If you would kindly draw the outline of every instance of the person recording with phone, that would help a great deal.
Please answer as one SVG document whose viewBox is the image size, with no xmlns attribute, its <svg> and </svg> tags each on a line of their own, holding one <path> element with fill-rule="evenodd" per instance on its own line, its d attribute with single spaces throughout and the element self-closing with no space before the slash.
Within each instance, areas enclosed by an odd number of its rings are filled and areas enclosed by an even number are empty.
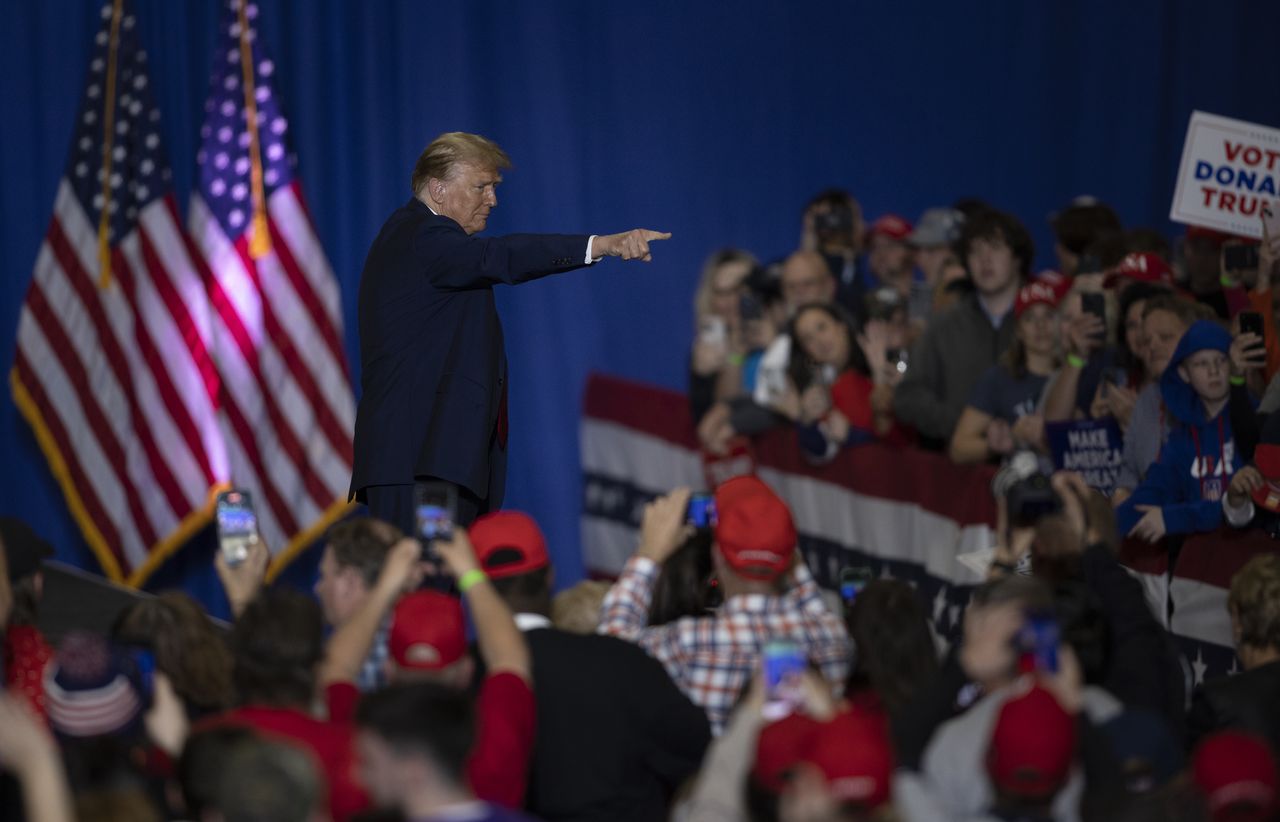
<svg viewBox="0 0 1280 822">
<path fill-rule="evenodd" d="M 788 371 L 799 410 L 799 441 L 807 456 L 822 461 L 833 458 L 841 447 L 876 440 L 905 444 L 910 441 L 909 432 L 896 425 L 892 410 L 893 391 L 903 376 L 894 363 L 889 363 L 887 355 L 888 325 L 882 320 L 869 320 L 861 333 L 856 333 L 852 319 L 835 304 L 811 303 L 801 307 L 793 317 L 787 332 L 793 340 Z"/>
<path fill-rule="evenodd" d="M 436 137 L 419 156 L 411 177 L 412 197 L 389 217 L 369 249 L 360 281 L 358 312 L 363 388 L 357 411 L 350 496 L 368 505 L 371 514 L 409 533 L 414 525 L 415 483 L 433 479 L 455 485 L 458 499 L 457 523 L 467 525 L 480 513 L 501 508 L 505 485 L 508 437 L 508 373 L 501 326 L 493 292 L 495 284 L 515 285 L 590 265 L 606 256 L 649 262 L 652 242 L 668 239 L 671 234 L 644 229 L 605 235 L 516 234 L 494 238 L 478 238 L 497 202 L 496 190 L 511 162 L 504 150 L 482 135 L 453 132 Z"/>
<path fill-rule="evenodd" d="M 787 504 L 755 476 L 739 476 L 721 484 L 715 493 L 712 557 L 725 599 L 714 614 L 685 617 L 659 627 L 648 623 L 654 585 L 662 563 L 685 542 L 694 527 L 689 521 L 690 490 L 682 487 L 648 504 L 644 513 L 639 546 L 605 599 L 599 632 L 634 641 L 665 666 L 672 679 L 696 705 L 705 710 L 715 735 L 722 731 L 739 693 L 746 687 L 757 670 L 766 642 L 778 640 L 793 641 L 831 684 L 844 682 L 851 652 L 843 621 L 829 611 L 818 587 L 797 550 L 798 535 Z"/>
<path fill-rule="evenodd" d="M 862 256 L 866 246 L 866 225 L 860 204 L 849 192 L 838 189 L 829 189 L 818 194 L 807 204 L 802 216 L 802 227 L 799 250 L 816 252 L 821 255 L 837 287 L 831 298 L 851 312 L 858 311 L 868 286 L 867 259 Z"/>
</svg>

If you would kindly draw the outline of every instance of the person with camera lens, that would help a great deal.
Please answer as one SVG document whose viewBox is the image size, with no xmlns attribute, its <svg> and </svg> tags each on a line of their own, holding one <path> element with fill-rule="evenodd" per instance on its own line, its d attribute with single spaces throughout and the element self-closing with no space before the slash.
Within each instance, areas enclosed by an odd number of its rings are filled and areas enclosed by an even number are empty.
<svg viewBox="0 0 1280 822">
<path fill-rule="evenodd" d="M 1044 451 L 1044 419 L 1036 408 L 1045 384 L 1058 366 L 1058 332 L 1057 305 L 1062 296 L 1061 287 L 1037 280 L 1019 290 L 1013 309 L 1016 320 L 1015 340 L 998 364 L 991 367 L 977 384 L 951 438 L 949 453 L 953 461 L 963 464 L 1004 458 L 1020 447 Z"/>
<path fill-rule="evenodd" d="M 857 312 L 868 286 L 868 273 L 863 255 L 866 236 L 866 228 L 860 204 L 846 190 L 830 189 L 817 194 L 806 206 L 802 219 L 801 250 L 814 251 L 821 255 L 837 285 L 837 292 L 833 299 L 849 311 Z"/>
<path fill-rule="evenodd" d="M 838 306 L 826 303 L 810 303 L 798 309 L 787 330 L 793 340 L 788 372 L 799 407 L 799 441 L 806 454 L 819 461 L 833 458 L 841 447 L 879 439 L 903 445 L 911 440 L 909 432 L 897 425 L 892 412 L 893 391 L 903 376 L 888 359 L 889 325 L 883 320 L 868 320 L 861 333 L 855 331 L 853 320 Z"/>
</svg>

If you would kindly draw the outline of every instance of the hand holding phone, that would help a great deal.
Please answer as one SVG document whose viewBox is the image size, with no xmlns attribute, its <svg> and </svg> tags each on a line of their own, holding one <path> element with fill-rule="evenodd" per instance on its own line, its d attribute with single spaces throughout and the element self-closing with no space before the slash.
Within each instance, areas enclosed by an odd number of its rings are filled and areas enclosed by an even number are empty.
<svg viewBox="0 0 1280 822">
<path fill-rule="evenodd" d="M 215 505 L 215 520 L 220 550 L 228 566 L 233 567 L 240 565 L 248 558 L 251 549 L 259 540 L 257 521 L 250 494 L 246 491 L 234 489 L 217 494 Z"/>
<path fill-rule="evenodd" d="M 1106 330 L 1106 300 L 1104 294 L 1097 292 L 1086 292 L 1081 294 L 1081 299 L 1082 313 L 1095 316 L 1101 323 L 1103 328 L 1101 334 L 1095 336 L 1105 336 Z"/>
<path fill-rule="evenodd" d="M 415 484 L 415 519 L 416 535 L 423 545 L 423 559 L 434 559 L 431 546 L 434 540 L 451 538 L 457 515 L 457 489 L 452 483 L 437 482 L 419 482 Z"/>
</svg>

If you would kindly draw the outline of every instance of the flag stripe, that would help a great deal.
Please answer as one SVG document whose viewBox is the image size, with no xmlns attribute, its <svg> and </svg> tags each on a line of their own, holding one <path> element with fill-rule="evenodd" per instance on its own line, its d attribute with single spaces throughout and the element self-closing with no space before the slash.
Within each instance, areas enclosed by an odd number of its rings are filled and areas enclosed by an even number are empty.
<svg viewBox="0 0 1280 822">
<path fill-rule="evenodd" d="M 338 310 L 338 294 L 335 280 L 314 231 L 309 216 L 295 191 L 298 185 L 296 181 L 290 186 L 282 189 L 271 197 L 270 206 L 273 247 L 282 246 L 284 250 L 277 252 L 299 298 L 306 307 L 343 377 L 349 379 L 346 369 L 346 358 L 341 337 L 342 325 Z"/>
<path fill-rule="evenodd" d="M 289 460 L 288 469 L 294 473 L 321 508 L 327 503 L 326 493 L 311 474 L 304 451 L 290 420 L 295 418 L 281 413 L 279 399 L 288 400 L 291 385 L 278 361 L 270 356 L 274 348 L 261 339 L 256 345 L 245 320 L 235 306 L 229 292 L 235 291 L 241 294 L 243 302 L 249 299 L 248 291 L 254 286 L 246 272 L 238 271 L 250 285 L 246 288 L 239 283 L 229 287 L 223 283 L 232 266 L 222 265 L 223 277 L 214 277 L 210 285 L 215 308 L 240 355 L 247 372 L 238 379 L 231 378 L 227 371 L 229 365 L 223 352 L 222 373 L 229 386 L 242 392 L 256 392 L 256 398 L 269 423 L 269 435 L 273 435 L 283 456 Z M 287 498 L 292 499 L 297 495 L 290 492 L 295 483 L 280 484 Z M 266 310 L 259 300 L 250 306 L 260 315 Z M 271 380 L 264 378 L 263 365 L 271 367 Z M 305 414 L 305 408 L 298 407 L 298 415 Z M 211 226 L 209 231 L 219 233 L 216 226 Z M 254 385 L 246 385 L 246 380 L 251 380 Z"/>
<path fill-rule="evenodd" d="M 167 297 L 168 284 L 165 274 L 166 268 L 158 258 L 145 231 L 139 231 L 124 244 L 128 258 L 140 264 L 135 266 L 138 276 L 128 282 L 128 294 L 130 301 L 141 315 L 136 340 L 147 359 L 150 370 L 160 390 L 168 418 L 180 433 L 191 454 L 204 456 L 204 438 L 189 406 L 181 398 L 205 388 L 202 380 L 195 380 L 188 366 L 192 364 L 189 358 L 181 355 L 191 349 L 174 323 L 176 306 Z M 212 467 L 206 458 L 197 462 L 208 487 L 216 482 Z M 159 355 L 152 338 L 164 341 L 165 356 Z M 207 408 L 207 397 L 196 395 L 191 401 Z M 176 375 L 184 383 L 182 391 L 173 383 Z M 193 503 L 198 504 L 202 494 Z"/>
<path fill-rule="evenodd" d="M 113 274 L 133 310 L 127 320 L 116 320 L 132 328 L 131 360 L 135 401 L 130 404 L 132 430 L 144 443 L 153 464 L 153 473 L 171 508 L 171 521 L 156 524 L 158 533 L 166 533 L 177 525 L 177 515 L 203 503 L 206 490 L 215 482 L 207 464 L 202 465 L 192 454 L 202 454 L 201 440 L 169 380 L 164 360 L 140 316 L 139 307 L 146 301 L 139 299 L 134 267 L 123 249 L 128 247 L 127 242 L 113 252 Z M 166 443 L 162 454 L 156 445 L 153 431 Z M 126 305 L 119 305 L 119 309 L 110 313 L 118 315 L 128 310 Z M 118 327 L 117 332 L 124 336 L 126 328 Z M 165 346 L 166 351 L 174 350 L 172 346 Z M 143 398 L 139 393 L 152 395 Z"/>
<path fill-rule="evenodd" d="M 233 327 L 239 317 L 218 279 L 211 279 L 209 285 L 215 320 L 215 352 L 220 363 L 220 374 L 224 388 L 222 408 L 231 431 L 254 473 L 259 477 L 265 495 L 281 527 L 290 534 L 296 530 L 297 524 L 284 497 L 291 499 L 296 495 L 297 480 L 296 469 L 284 453 L 273 428 L 251 424 L 261 418 L 266 400 L 254 385 L 253 366 L 244 352 L 248 347 L 235 336 L 245 337 L 247 333 L 243 328 Z M 241 482 L 240 471 L 244 463 L 233 461 L 235 482 Z M 273 470 L 269 473 L 264 466 L 269 464 Z M 259 442 L 259 432 L 266 442 Z"/>
<path fill-rule="evenodd" d="M 139 490 L 145 486 L 135 483 L 130 467 L 140 468 L 129 460 L 121 440 L 117 435 L 90 384 L 98 379 L 91 378 L 82 359 L 58 316 L 53 311 L 40 284 L 34 283 L 28 294 L 26 305 L 49 350 L 60 366 L 60 370 L 79 402 L 80 411 L 87 425 L 87 430 L 77 427 L 72 429 L 77 437 L 84 436 L 96 439 L 97 450 L 102 456 L 103 480 L 118 485 L 123 492 L 124 501 L 135 521 L 139 539 L 149 545 L 155 538 L 154 528 L 149 518 L 142 515 Z M 123 516 L 123 510 L 116 508 L 117 513 Z"/>
<path fill-rule="evenodd" d="M 290 326 L 297 330 L 299 319 L 293 309 L 291 296 L 284 293 L 285 288 L 276 275 L 280 267 L 271 265 L 275 254 L 266 256 L 256 263 L 249 255 L 247 236 L 243 236 L 234 244 L 242 265 L 256 288 L 261 302 L 263 326 L 267 336 L 300 392 L 299 414 L 291 414 L 289 418 L 299 429 L 309 435 L 315 423 L 324 434 L 337 457 L 344 462 L 342 470 L 349 472 L 351 467 L 351 444 L 350 437 L 335 418 L 332 410 L 316 383 L 313 372 L 302 362 L 295 340 L 285 330 L 277 314 L 277 306 L 282 307 L 287 314 L 292 314 Z M 330 491 L 316 501 L 323 507 L 330 501 L 334 492 Z"/>
<path fill-rule="evenodd" d="M 195 369 L 199 374 L 210 402 L 215 408 L 219 400 L 220 382 L 212 355 L 212 333 L 207 291 L 208 271 L 198 250 L 183 227 L 174 198 L 168 195 L 164 200 L 165 218 L 152 221 L 144 218 L 143 228 L 161 259 L 169 261 L 165 300 L 189 344 L 190 353 Z M 180 260 L 184 265 L 173 265 Z"/>
<path fill-rule="evenodd" d="M 275 228 L 278 224 L 272 220 L 273 253 L 267 257 L 273 268 L 284 275 L 265 278 L 263 284 L 273 304 L 283 327 L 293 342 L 293 347 L 302 359 L 327 413 L 333 418 L 335 450 L 342 456 L 349 470 L 351 463 L 351 431 L 354 425 L 354 404 L 341 350 L 333 348 L 334 329 L 326 322 L 323 310 L 305 278 L 298 269 L 293 254 Z M 306 296 L 299 288 L 307 290 Z"/>
<path fill-rule="evenodd" d="M 148 333 L 163 312 L 151 290 L 134 288 L 138 266 L 123 267 L 115 279 L 120 288 L 102 288 L 86 273 L 98 264 L 91 255 L 96 242 L 92 228 L 68 186 L 62 185 L 54 208 L 57 222 L 64 235 L 66 251 L 78 262 L 70 279 L 75 283 L 82 304 L 105 317 L 112 331 L 99 331 L 110 338 L 108 352 L 118 351 L 122 363 L 115 369 L 123 387 L 129 389 L 128 404 L 132 412 L 141 412 L 142 418 L 132 417 L 136 434 L 150 439 L 153 428 L 166 447 L 161 451 L 171 459 L 186 450 L 185 465 L 194 466 L 196 474 L 187 476 L 182 463 L 174 467 L 184 476 L 185 502 L 172 501 L 174 514 L 180 520 L 186 511 L 203 504 L 207 489 L 216 482 L 205 454 L 209 447 L 199 436 L 188 409 L 169 380 L 170 368 L 184 360 L 180 355 L 182 343 L 176 336 Z M 137 245 L 137 232 L 132 232 L 115 250 L 124 249 L 126 259 Z M 204 399 L 198 395 L 189 400 L 194 406 Z M 154 337 L 159 335 L 162 345 L 157 345 Z"/>
<path fill-rule="evenodd" d="M 96 332 L 93 344 L 80 347 L 79 357 L 83 363 L 91 365 L 105 354 L 110 370 L 98 374 L 90 384 L 94 391 L 81 399 L 102 405 L 102 411 L 123 447 L 132 443 L 141 444 L 149 469 L 144 472 L 135 464 L 127 465 L 136 489 L 148 489 L 158 482 L 171 509 L 165 513 L 156 509 L 154 495 L 147 494 L 150 523 L 137 525 L 148 544 L 159 534 L 172 527 L 190 504 L 177 495 L 177 484 L 165 463 L 163 453 L 153 436 L 153 429 L 159 428 L 154 411 L 154 396 L 147 396 L 136 348 L 128 347 L 134 357 L 127 357 L 123 345 L 137 329 L 136 316 L 114 288 L 102 289 L 92 282 L 79 252 L 85 245 L 72 239 L 86 236 L 88 224 L 72 196 L 59 196 L 49 231 L 49 243 L 59 264 L 44 271 L 49 285 L 62 284 L 67 287 L 67 298 L 75 301 L 77 317 L 64 316 L 64 329 L 77 329 L 77 334 Z M 125 282 L 129 272 L 122 270 L 117 282 Z M 123 269 L 123 263 L 117 254 L 112 256 Z M 35 282 L 42 282 L 39 270 Z"/>
<path fill-rule="evenodd" d="M 67 432 L 68 423 L 74 430 L 78 421 L 78 402 L 70 392 L 62 392 L 58 399 L 67 401 L 54 404 L 40 379 L 36 375 L 28 360 L 27 347 L 20 338 L 15 364 L 19 380 L 32 399 L 39 413 L 41 422 L 52 438 L 69 475 L 69 480 L 103 542 L 102 546 L 119 564 L 124 564 L 120 533 L 111 517 L 107 516 L 104 501 L 100 499 L 98 488 L 109 494 L 111 487 L 94 481 L 95 476 L 101 474 L 100 470 L 86 472 L 81 448 L 91 460 L 97 445 L 74 442 Z M 54 383 L 57 365 L 48 363 L 38 345 L 32 345 L 30 356 L 42 362 L 42 377 Z M 80 427 L 81 438 L 87 429 Z M 70 418 L 64 424 L 63 415 Z"/>
</svg>

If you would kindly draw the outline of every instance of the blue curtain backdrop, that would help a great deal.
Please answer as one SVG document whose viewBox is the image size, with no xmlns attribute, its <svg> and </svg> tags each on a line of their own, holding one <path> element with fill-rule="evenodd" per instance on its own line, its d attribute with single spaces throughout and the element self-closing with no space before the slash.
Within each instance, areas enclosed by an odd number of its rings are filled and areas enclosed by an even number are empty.
<svg viewBox="0 0 1280 822">
<path fill-rule="evenodd" d="M 515 158 L 488 231 L 611 231 L 640 225 L 674 232 L 650 266 L 615 262 L 498 293 L 511 363 L 512 456 L 508 504 L 534 513 L 548 533 L 562 583 L 581 574 L 577 429 L 583 378 L 595 368 L 680 389 L 691 332 L 690 301 L 701 261 L 717 246 L 738 245 L 771 259 L 794 248 L 802 204 L 817 190 L 835 184 L 851 189 L 871 216 L 891 210 L 914 218 L 925 207 L 978 195 L 1023 217 L 1036 239 L 1040 265 L 1053 262 L 1046 215 L 1080 192 L 1114 203 L 1126 223 L 1176 231 L 1166 218 L 1187 120 L 1193 108 L 1280 126 L 1280 63 L 1273 36 L 1280 28 L 1280 2 L 1127 2 L 805 3 L 657 0 L 641 3 L 555 1 L 259 0 L 261 32 L 271 50 L 307 197 L 343 292 L 348 355 L 358 378 L 355 302 L 363 255 L 385 216 L 408 197 L 408 174 L 419 150 L 438 132 L 463 129 L 492 136 Z M 101 3 L 91 0 L 8 1 L 0 41 L 0 363 L 11 364 L 18 313 L 62 171 Z M 216 1 L 135 1 L 182 209 L 189 194 L 219 9 Z M 7 397 L 0 405 L 0 513 L 19 513 L 57 544 L 60 558 L 95 567 L 25 423 Z M 203 545 L 177 558 L 153 584 L 183 584 L 219 609 Z M 300 561 L 291 578 L 305 585 L 315 564 Z"/>
</svg>

